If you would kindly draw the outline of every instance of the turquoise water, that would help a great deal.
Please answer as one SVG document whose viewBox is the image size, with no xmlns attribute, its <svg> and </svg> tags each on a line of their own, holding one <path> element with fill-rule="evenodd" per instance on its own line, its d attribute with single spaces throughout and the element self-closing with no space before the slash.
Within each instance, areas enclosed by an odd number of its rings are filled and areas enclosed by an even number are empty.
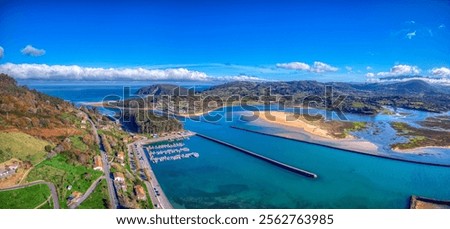
<svg viewBox="0 0 450 229">
<path fill-rule="evenodd" d="M 231 129 L 230 125 L 243 126 L 270 133 L 280 132 L 279 128 L 256 126 L 249 122 L 239 120 L 235 114 L 231 122 L 221 121 L 215 124 L 187 120 L 184 128 L 208 135 L 280 161 L 318 174 L 318 179 L 309 179 L 284 170 L 232 149 L 195 136 L 184 142 L 191 150 L 200 153 L 200 158 L 163 162 L 153 166 L 160 183 L 174 207 L 179 208 L 407 208 L 410 195 L 418 195 L 431 198 L 450 200 L 450 168 L 415 164 L 367 156 L 305 143 L 282 139 Z M 45 93 L 74 102 L 95 102 L 109 94 L 120 95 L 123 87 L 119 85 L 42 85 L 34 83 L 29 86 Z M 376 122 L 393 120 L 391 116 L 364 116 L 350 115 L 348 119 Z M 409 124 L 433 114 L 424 112 L 414 112 L 410 116 L 398 117 Z M 132 86 L 132 92 L 141 86 Z M 223 111 L 215 112 L 224 115 Z"/>
<path fill-rule="evenodd" d="M 410 195 L 417 195 L 440 199 L 450 199 L 450 168 L 414 164 L 372 157 L 295 141 L 281 139 L 242 131 L 223 126 L 188 121 L 185 128 L 208 135 L 280 161 L 316 173 L 319 179 L 309 179 L 284 170 L 219 144 L 197 137 L 185 141 L 187 147 L 201 154 L 199 158 L 154 164 L 154 169 L 159 181 L 172 204 L 178 208 L 407 208 Z"/>
</svg>

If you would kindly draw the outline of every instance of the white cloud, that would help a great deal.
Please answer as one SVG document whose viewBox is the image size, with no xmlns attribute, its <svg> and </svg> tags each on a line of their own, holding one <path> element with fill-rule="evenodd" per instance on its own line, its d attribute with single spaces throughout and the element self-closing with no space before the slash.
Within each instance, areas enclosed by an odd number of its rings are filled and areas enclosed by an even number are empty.
<svg viewBox="0 0 450 229">
<path fill-rule="evenodd" d="M 345 68 L 348 72 L 352 72 L 353 68 L 349 66 L 346 66 Z"/>
<path fill-rule="evenodd" d="M 440 29 L 443 29 L 447 27 L 443 24 L 442 24 L 441 25 L 440 24 L 438 28 Z"/>
<path fill-rule="evenodd" d="M 372 78 L 370 77 L 375 77 L 375 74 L 370 72 L 371 73 L 367 73 L 366 76 L 367 77 Z"/>
<path fill-rule="evenodd" d="M 281 68 L 295 70 L 299 70 L 312 72 L 316 73 L 331 72 L 335 72 L 339 69 L 328 64 L 321 62 L 317 61 L 315 62 L 314 62 L 312 66 L 309 65 L 305 63 L 300 62 L 280 63 L 276 64 L 276 67 Z"/>
<path fill-rule="evenodd" d="M 408 33 L 407 32 L 406 36 L 408 39 L 412 39 L 415 35 L 416 37 L 416 31 Z"/>
<path fill-rule="evenodd" d="M 377 76 L 383 76 L 381 77 L 390 76 L 411 75 L 416 75 L 420 73 L 420 69 L 416 66 L 404 65 L 395 65 L 395 66 L 391 68 L 389 72 L 381 72 L 377 73 Z"/>
<path fill-rule="evenodd" d="M 0 46 L 0 59 L 3 58 L 4 55 L 4 51 L 3 47 Z"/>
<path fill-rule="evenodd" d="M 45 54 L 47 52 L 43 49 L 38 49 L 30 45 L 28 45 L 20 51 L 24 55 L 38 57 L 36 56 L 41 56 Z"/>
<path fill-rule="evenodd" d="M 338 68 L 332 66 L 325 63 L 316 61 L 315 63 L 314 61 L 314 66 L 312 67 L 310 71 L 318 73 L 327 72 L 334 72 L 338 71 Z"/>
<path fill-rule="evenodd" d="M 450 79 L 446 78 L 437 78 L 419 77 L 410 77 L 412 78 L 394 79 L 389 79 L 371 78 L 367 78 L 367 82 L 376 83 L 389 83 L 400 82 L 404 82 L 412 80 L 421 80 L 431 84 L 437 84 L 446 86 L 450 86 Z"/>
<path fill-rule="evenodd" d="M 258 77 L 252 76 L 243 75 L 239 75 L 237 76 L 225 76 L 215 77 L 215 80 L 222 81 L 267 81 L 264 79 L 262 79 Z"/>
<path fill-rule="evenodd" d="M 163 81 L 170 80 L 193 81 L 213 81 L 217 80 L 222 81 L 230 81 L 234 80 L 247 81 L 259 81 L 264 80 L 257 77 L 241 75 L 235 76 L 212 77 L 203 72 L 197 71 L 192 71 L 185 68 L 152 69 L 139 67 L 133 68 L 103 68 L 83 67 L 75 65 L 57 65 L 35 64 L 19 64 L 8 63 L 0 65 L 0 72 L 8 74 L 17 79 L 71 80 L 146 80 Z"/>
<path fill-rule="evenodd" d="M 310 70 L 310 66 L 308 64 L 300 62 L 293 62 L 289 63 L 280 63 L 276 64 L 276 67 L 280 68 L 296 70 L 301 70 L 308 71 Z"/>
<path fill-rule="evenodd" d="M 450 69 L 445 67 L 440 67 L 442 68 L 433 68 L 430 72 L 434 75 L 445 77 L 450 77 Z"/>
<path fill-rule="evenodd" d="M 370 71 L 374 69 L 370 66 L 367 66 L 366 69 L 368 71 Z"/>
</svg>

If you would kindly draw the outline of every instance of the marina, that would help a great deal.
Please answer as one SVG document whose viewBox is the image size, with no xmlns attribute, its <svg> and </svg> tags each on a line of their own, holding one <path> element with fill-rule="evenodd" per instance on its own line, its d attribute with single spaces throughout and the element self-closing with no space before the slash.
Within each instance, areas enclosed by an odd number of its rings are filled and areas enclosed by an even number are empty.
<svg viewBox="0 0 450 229">
<path fill-rule="evenodd" d="M 170 135 L 160 135 L 156 138 L 139 139 L 140 147 L 182 142 L 185 146 L 175 148 L 187 147 L 192 152 L 197 152 L 202 156 L 196 159 L 174 160 L 154 164 L 148 159 L 153 177 L 150 183 L 156 187 L 160 196 L 156 195 L 153 187 L 148 188 L 158 208 L 169 208 L 169 202 L 175 208 L 409 208 L 411 194 L 441 200 L 448 200 L 450 196 L 446 182 L 450 177 L 450 170 L 446 167 L 406 162 L 358 154 L 343 150 L 276 137 L 274 136 L 289 131 L 287 128 L 276 128 L 269 125 L 261 126 L 247 120 L 241 121 L 238 116 L 243 114 L 239 108 L 232 108 L 235 112 L 229 122 L 219 120 L 218 125 L 186 119 L 183 124 L 186 131 Z M 350 121 L 375 122 L 380 130 L 380 134 L 372 136 L 370 131 L 358 135 L 370 140 L 380 138 L 380 144 L 384 144 L 394 137 L 393 132 L 389 127 L 389 122 L 400 120 L 412 125 L 436 114 L 420 111 L 400 110 L 411 114 L 404 118 L 382 114 L 370 117 L 351 114 L 346 114 Z M 36 89 L 76 102 L 78 97 L 86 101 L 100 101 L 106 91 L 117 94 L 121 94 L 121 88 L 74 86 L 64 88 L 51 86 L 38 87 Z M 193 132 L 200 133 L 240 147 L 258 154 L 317 174 L 320 179 L 308 179 L 258 159 L 251 157 L 233 148 L 196 136 Z M 138 149 L 140 155 L 133 159 L 131 167 L 136 169 L 140 176 L 147 176 L 142 168 L 147 168 L 145 157 L 141 157 L 147 149 Z M 439 154 L 419 155 L 405 155 L 424 161 L 428 158 L 438 158 L 443 164 L 448 158 L 448 149 L 440 149 Z M 269 135 L 240 130 L 229 126 L 248 129 Z M 225 111 L 218 111 L 213 114 L 228 115 Z M 91 92 L 89 99 L 85 95 L 85 91 Z M 172 148 L 160 148 L 153 151 L 167 150 Z M 74 90 L 80 90 L 82 94 L 76 94 Z M 310 112 L 321 112 L 319 109 Z"/>
<path fill-rule="evenodd" d="M 171 138 L 163 139 L 158 142 L 154 141 L 154 143 L 144 147 L 147 152 L 149 156 L 149 160 L 153 163 L 158 163 L 167 161 L 171 161 L 185 159 L 193 158 L 197 158 L 201 155 L 197 152 L 190 152 L 190 150 L 182 141 L 189 138 L 184 135 L 180 136 L 176 135 Z M 196 133 L 188 133 L 189 137 Z"/>
</svg>

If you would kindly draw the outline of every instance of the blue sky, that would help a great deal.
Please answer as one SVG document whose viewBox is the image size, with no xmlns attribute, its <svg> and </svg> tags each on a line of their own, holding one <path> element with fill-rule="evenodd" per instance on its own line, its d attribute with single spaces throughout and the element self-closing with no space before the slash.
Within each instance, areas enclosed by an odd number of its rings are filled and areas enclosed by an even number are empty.
<svg viewBox="0 0 450 229">
<path fill-rule="evenodd" d="M 364 1 L 208 1 L 126 1 L 119 3 L 108 1 L 44 1 L 0 0 L 0 70 L 19 78 L 80 79 L 155 79 L 203 80 L 218 77 L 222 79 L 236 79 L 245 75 L 250 79 L 259 78 L 273 80 L 292 80 L 313 79 L 323 81 L 364 81 L 369 77 L 395 76 L 403 74 L 416 75 L 432 75 L 440 77 L 450 77 L 450 1 L 378 1 L 371 3 Z"/>
</svg>

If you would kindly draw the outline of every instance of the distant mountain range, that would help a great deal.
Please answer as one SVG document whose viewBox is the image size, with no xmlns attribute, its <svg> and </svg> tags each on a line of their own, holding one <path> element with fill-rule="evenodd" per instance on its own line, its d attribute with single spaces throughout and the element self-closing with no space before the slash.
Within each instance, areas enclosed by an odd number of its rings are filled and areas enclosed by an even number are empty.
<svg viewBox="0 0 450 229">
<path fill-rule="evenodd" d="M 156 96 L 167 95 L 179 94 L 180 95 L 187 95 L 192 91 L 186 88 L 177 86 L 178 85 L 166 84 L 154 84 L 156 85 L 151 85 L 146 87 L 140 88 L 137 92 L 138 95 L 152 95 Z"/>
<path fill-rule="evenodd" d="M 386 95 L 412 95 L 410 96 L 419 95 L 429 95 L 442 93 L 447 92 L 445 93 L 450 93 L 450 91 L 443 91 L 435 86 L 424 81 L 420 80 L 409 80 L 404 82 L 392 83 L 377 83 L 358 85 L 352 85 L 352 87 L 356 89 L 374 93 Z"/>
<path fill-rule="evenodd" d="M 314 95 L 323 98 L 325 95 L 326 87 L 332 88 L 332 93 L 335 98 L 340 95 L 346 96 L 340 107 L 343 111 L 356 113 L 371 114 L 375 114 L 383 110 L 383 106 L 389 106 L 428 111 L 433 112 L 441 112 L 450 110 L 450 88 L 427 83 L 421 80 L 407 80 L 407 81 L 388 83 L 349 83 L 335 82 L 325 83 L 314 81 L 265 82 L 254 82 L 238 81 L 217 85 L 201 92 L 196 93 L 197 96 L 213 96 L 224 98 L 237 95 L 242 97 L 253 98 L 257 99 L 270 94 L 279 98 L 286 97 L 292 97 L 292 104 L 302 104 L 305 98 L 307 99 Z M 194 93 L 191 89 L 180 87 L 175 85 L 159 84 L 142 88 L 137 92 L 141 95 L 152 95 L 156 97 L 163 95 L 177 95 L 179 91 L 182 97 L 188 97 Z M 319 107 L 325 107 L 325 100 L 321 103 L 315 105 Z"/>
</svg>

